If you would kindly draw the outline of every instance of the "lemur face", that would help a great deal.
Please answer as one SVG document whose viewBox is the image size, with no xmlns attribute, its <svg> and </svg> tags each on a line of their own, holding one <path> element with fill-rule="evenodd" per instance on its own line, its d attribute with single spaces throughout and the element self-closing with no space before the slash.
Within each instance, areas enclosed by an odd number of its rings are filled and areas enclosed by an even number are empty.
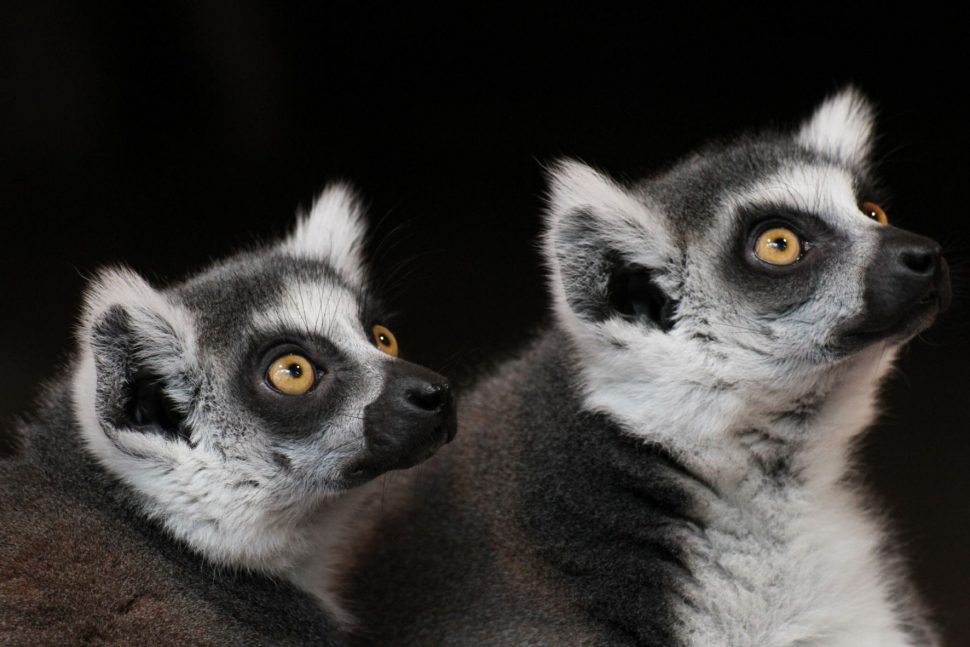
<svg viewBox="0 0 970 647">
<path fill-rule="evenodd" d="M 210 413 L 218 415 L 209 432 L 191 439 L 192 428 L 206 425 L 205 409 L 184 418 L 182 425 L 190 443 L 207 439 L 221 451 L 231 455 L 233 445 L 252 436 L 281 477 L 294 473 L 305 488 L 308 484 L 323 491 L 337 491 L 360 484 L 387 470 L 409 467 L 427 458 L 455 434 L 455 414 L 449 385 L 443 377 L 397 357 L 397 342 L 378 303 L 325 262 L 272 251 L 263 257 L 247 256 L 220 266 L 176 289 L 175 298 L 196 314 L 196 329 L 208 332 L 199 336 L 200 356 L 207 358 L 198 377 L 199 402 L 235 402 L 240 406 L 229 413 L 220 405 Z"/>
<path fill-rule="evenodd" d="M 249 563 L 264 558 L 244 540 L 273 526 L 296 526 L 336 496 L 386 471 L 408 467 L 426 459 L 455 435 L 456 422 L 450 387 L 442 376 L 397 358 L 397 343 L 377 302 L 370 297 L 360 256 L 362 232 L 357 206 L 344 188 L 326 191 L 292 237 L 280 245 L 238 256 L 168 289 L 158 292 L 129 270 L 105 271 L 90 289 L 81 335 L 82 357 L 74 387 L 75 402 L 88 444 L 104 465 L 134 488 L 150 511 L 176 533 L 216 560 Z"/>
<path fill-rule="evenodd" d="M 553 170 L 547 256 L 551 259 L 553 286 L 561 318 L 589 350 L 614 356 L 609 365 L 641 373 L 662 372 L 673 362 L 693 364 L 701 371 L 704 363 L 730 362 L 750 374 L 773 375 L 840 362 L 873 344 L 898 345 L 927 327 L 950 300 L 948 272 L 937 243 L 889 224 L 868 164 L 873 113 L 864 99 L 850 89 L 825 102 L 798 132 L 747 138 L 691 157 L 657 177 L 627 188 L 576 162 L 563 163 Z"/>
</svg>

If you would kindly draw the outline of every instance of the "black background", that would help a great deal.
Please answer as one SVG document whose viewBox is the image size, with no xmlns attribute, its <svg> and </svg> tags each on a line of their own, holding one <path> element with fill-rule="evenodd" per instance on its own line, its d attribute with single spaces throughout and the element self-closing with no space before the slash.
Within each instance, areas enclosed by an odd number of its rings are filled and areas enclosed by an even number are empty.
<svg viewBox="0 0 970 647">
<path fill-rule="evenodd" d="M 423 14 L 404 9 L 352 15 L 325 5 L 253 5 L 189 0 L 160 5 L 35 2 L 4 8 L 0 21 L 0 259 L 1 265 L 0 424 L 4 430 L 28 410 L 40 383 L 63 369 L 85 276 L 101 265 L 126 262 L 155 281 L 172 281 L 241 246 L 284 233 L 292 224 L 292 214 L 332 178 L 350 179 L 366 197 L 375 231 L 377 267 L 401 313 L 395 325 L 406 356 L 460 378 L 506 355 L 541 325 L 547 306 L 535 245 L 544 188 L 541 163 L 562 155 L 577 156 L 624 177 L 636 177 L 674 160 L 710 138 L 770 124 L 793 124 L 844 82 L 854 82 L 878 104 L 883 174 L 895 196 L 889 213 L 894 222 L 943 241 L 954 272 L 958 302 L 943 321 L 906 350 L 886 391 L 886 413 L 863 445 L 864 469 L 895 521 L 920 585 L 953 644 L 970 644 L 970 523 L 966 365 L 970 355 L 966 320 L 968 141 L 968 15 L 917 10 L 788 9 L 746 13 L 685 7 L 682 12 L 518 9 L 508 13 L 443 6 Z"/>
</svg>

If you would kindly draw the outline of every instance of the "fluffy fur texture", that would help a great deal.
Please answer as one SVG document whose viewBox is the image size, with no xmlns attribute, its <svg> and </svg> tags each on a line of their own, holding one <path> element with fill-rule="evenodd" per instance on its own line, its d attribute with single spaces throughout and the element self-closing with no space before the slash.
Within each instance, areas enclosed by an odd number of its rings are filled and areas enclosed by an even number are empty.
<svg viewBox="0 0 970 647">
<path fill-rule="evenodd" d="M 64 384 L 53 387 L 35 421 L 22 430 L 25 445 L 17 457 L 0 466 L 0 643 L 28 647 L 93 644 L 139 647 L 146 645 L 340 645 L 335 628 L 321 612 L 316 599 L 281 580 L 212 565 L 144 519 L 128 487 L 111 477 L 83 447 L 78 434 L 64 432 L 75 427 L 76 421 L 63 392 Z"/>
<path fill-rule="evenodd" d="M 22 430 L 26 452 L 17 462 L 2 466 L 3 574 L 17 573 L 4 584 L 47 601 L 21 607 L 5 596 L 1 625 L 25 641 L 76 642 L 90 634 L 139 644 L 199 635 L 214 644 L 328 643 L 328 621 L 308 600 L 322 606 L 337 625 L 351 622 L 332 589 L 332 574 L 357 511 L 374 497 L 374 475 L 421 461 L 454 434 L 450 396 L 443 378 L 380 351 L 371 328 L 385 319 L 370 295 L 362 255 L 360 208 L 344 186 L 327 189 L 286 242 L 235 256 L 165 290 L 155 289 L 134 272 L 123 268 L 104 271 L 90 285 L 78 334 L 80 350 L 69 377 L 55 386 L 38 421 Z M 315 386 L 303 395 L 287 395 L 271 387 L 266 372 L 277 359 L 294 353 L 308 359 L 299 374 L 312 371 Z M 164 627 L 147 618 L 141 630 L 113 611 L 128 598 L 168 609 Z M 176 612 L 197 604 L 201 627 L 184 627 Z M 100 591 L 89 603 L 79 604 L 73 590 L 80 585 Z M 35 544 L 39 533 L 53 532 L 58 541 L 48 548 Z M 120 570 L 98 568 L 97 561 L 120 560 Z M 232 613 L 223 624 L 220 608 Z"/>
<path fill-rule="evenodd" d="M 581 163 L 566 161 L 553 167 L 545 248 L 556 319 L 533 346 L 474 389 L 461 406 L 462 440 L 435 461 L 406 476 L 414 496 L 386 508 L 353 586 L 380 641 L 401 635 L 408 644 L 575 644 L 875 646 L 935 644 L 881 526 L 851 474 L 851 443 L 873 420 L 877 391 L 899 345 L 930 324 L 949 297 L 946 267 L 934 242 L 869 219 L 859 205 L 878 200 L 869 162 L 873 109 L 851 88 L 828 100 L 794 133 L 765 133 L 701 151 L 656 177 L 625 187 Z M 798 234 L 804 255 L 789 267 L 769 266 L 754 254 L 759 234 L 781 225 Z"/>
</svg>

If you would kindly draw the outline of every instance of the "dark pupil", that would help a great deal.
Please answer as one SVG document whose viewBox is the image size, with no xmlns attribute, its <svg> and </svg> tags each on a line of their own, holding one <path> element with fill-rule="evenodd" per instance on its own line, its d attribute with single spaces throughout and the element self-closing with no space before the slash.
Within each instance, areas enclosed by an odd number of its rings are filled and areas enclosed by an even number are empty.
<svg viewBox="0 0 970 647">
<path fill-rule="evenodd" d="M 292 363 L 287 368 L 288 373 L 294 378 L 298 378 L 301 377 L 303 373 L 303 369 L 301 365 L 297 363 Z"/>
<path fill-rule="evenodd" d="M 386 335 L 380 333 L 379 338 L 379 343 L 382 345 L 386 346 L 390 345 L 389 339 L 388 339 Z"/>
<path fill-rule="evenodd" d="M 878 220 L 878 216 L 876 212 L 874 211 L 870 211 L 869 213 L 869 217 L 874 220 Z"/>
<path fill-rule="evenodd" d="M 771 241 L 770 245 L 774 248 L 779 251 L 786 251 L 788 247 L 787 239 L 783 238 L 778 238 Z"/>
</svg>

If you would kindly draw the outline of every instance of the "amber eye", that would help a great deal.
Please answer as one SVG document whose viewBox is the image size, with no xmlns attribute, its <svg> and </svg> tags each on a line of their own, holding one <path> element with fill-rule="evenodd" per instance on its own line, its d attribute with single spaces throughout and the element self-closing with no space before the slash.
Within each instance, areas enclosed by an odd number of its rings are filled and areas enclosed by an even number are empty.
<svg viewBox="0 0 970 647">
<path fill-rule="evenodd" d="M 373 338 L 377 347 L 382 351 L 393 357 L 397 357 L 399 353 L 399 349 L 397 340 L 393 333 L 386 327 L 379 325 L 374 325 L 372 329 Z"/>
<path fill-rule="evenodd" d="M 879 205 L 871 202 L 864 202 L 861 207 L 862 210 L 865 215 L 881 224 L 886 225 L 889 223 L 887 214 L 885 212 Z"/>
<path fill-rule="evenodd" d="M 773 265 L 789 265 L 797 261 L 801 257 L 802 245 L 796 234 L 787 228 L 775 227 L 765 231 L 758 237 L 755 249 L 755 253 L 760 260 Z"/>
<path fill-rule="evenodd" d="M 301 395 L 307 393 L 313 386 L 316 379 L 314 366 L 308 358 L 295 354 L 286 354 L 273 361 L 267 371 L 267 381 L 277 390 L 286 395 Z"/>
</svg>

